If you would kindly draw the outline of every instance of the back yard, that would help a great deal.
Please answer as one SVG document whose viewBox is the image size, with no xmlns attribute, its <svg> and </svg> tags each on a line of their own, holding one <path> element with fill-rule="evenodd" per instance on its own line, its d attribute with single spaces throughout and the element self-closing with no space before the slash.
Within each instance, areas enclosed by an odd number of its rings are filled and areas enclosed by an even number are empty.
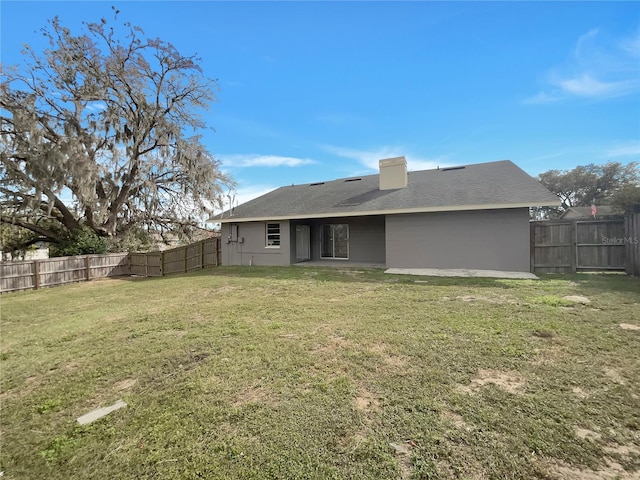
<svg viewBox="0 0 640 480">
<path fill-rule="evenodd" d="M 407 479 L 502 478 L 631 479 L 640 476 L 640 279 L 614 275 L 547 276 L 540 281 L 396 277 L 374 270 L 227 267 L 160 279 L 114 279 L 1 296 L 1 469 L 8 479 Z M 129 405 L 89 425 L 79 426 L 76 418 L 96 408 L 110 405 L 120 398 Z M 569 294 L 588 297 L 590 304 L 573 303 L 561 298 Z"/>
</svg>

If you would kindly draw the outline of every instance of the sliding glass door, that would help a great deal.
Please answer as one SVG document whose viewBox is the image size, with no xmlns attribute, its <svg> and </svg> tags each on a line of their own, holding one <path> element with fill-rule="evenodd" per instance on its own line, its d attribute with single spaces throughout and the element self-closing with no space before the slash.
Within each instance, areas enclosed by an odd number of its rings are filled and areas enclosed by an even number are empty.
<svg viewBox="0 0 640 480">
<path fill-rule="evenodd" d="M 348 224 L 330 224 L 321 226 L 321 258 L 348 259 L 349 255 L 349 239 Z"/>
</svg>

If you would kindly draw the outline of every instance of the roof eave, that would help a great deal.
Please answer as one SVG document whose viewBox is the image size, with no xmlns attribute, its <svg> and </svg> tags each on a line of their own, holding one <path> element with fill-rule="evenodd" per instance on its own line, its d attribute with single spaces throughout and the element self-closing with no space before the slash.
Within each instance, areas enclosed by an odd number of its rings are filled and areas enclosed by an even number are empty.
<svg viewBox="0 0 640 480">
<path fill-rule="evenodd" d="M 556 206 L 560 205 L 560 200 L 554 201 L 542 201 L 502 204 L 462 205 L 427 207 L 417 207 L 409 208 L 366 211 L 332 212 L 314 212 L 302 214 L 252 217 L 239 217 L 211 218 L 206 222 L 225 223 L 232 223 L 265 221 L 292 220 L 297 220 L 315 218 L 331 218 L 363 216 L 384 215 L 439 212 L 462 211 L 502 209 L 521 208 L 528 208 L 534 206 Z"/>
</svg>

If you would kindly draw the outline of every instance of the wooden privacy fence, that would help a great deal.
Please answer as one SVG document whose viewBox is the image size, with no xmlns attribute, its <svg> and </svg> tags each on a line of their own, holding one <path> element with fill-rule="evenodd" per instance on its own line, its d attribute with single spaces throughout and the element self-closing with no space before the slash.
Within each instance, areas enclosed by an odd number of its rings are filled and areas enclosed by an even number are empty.
<svg viewBox="0 0 640 480">
<path fill-rule="evenodd" d="M 220 238 L 211 238 L 196 243 L 162 252 L 138 253 L 118 253 L 102 255 L 91 255 L 67 257 L 57 257 L 48 259 L 17 262 L 0 262 L 0 293 L 22 290 L 35 289 L 91 280 L 97 278 L 125 275 L 160 276 L 177 273 L 184 273 L 220 265 Z"/>
<path fill-rule="evenodd" d="M 161 276 L 179 273 L 186 273 L 201 269 L 220 265 L 220 238 L 217 237 L 208 239 L 185 246 L 175 248 L 161 252 L 139 253 L 134 253 L 130 254 L 130 258 L 131 274 L 135 275 L 150 276 Z"/>
<path fill-rule="evenodd" d="M 638 248 L 640 241 L 640 214 L 628 215 L 625 219 L 603 220 L 580 220 L 531 222 L 531 270 L 535 273 L 573 273 L 583 271 L 625 271 L 632 276 L 640 273 Z"/>
<path fill-rule="evenodd" d="M 7 292 L 20 290 L 35 289 L 85 281 L 95 278 L 130 274 L 128 253 L 114 253 L 116 254 L 63 257 L 56 257 L 47 259 L 17 262 L 6 262 L 0 263 L 0 292 Z"/>
</svg>

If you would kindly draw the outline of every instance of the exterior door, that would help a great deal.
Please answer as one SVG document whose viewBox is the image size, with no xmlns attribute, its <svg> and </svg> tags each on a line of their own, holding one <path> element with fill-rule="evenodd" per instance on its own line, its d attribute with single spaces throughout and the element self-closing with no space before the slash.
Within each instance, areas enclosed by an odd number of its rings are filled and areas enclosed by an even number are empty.
<svg viewBox="0 0 640 480">
<path fill-rule="evenodd" d="M 321 226 L 321 258 L 345 259 L 349 259 L 349 236 L 348 225 L 344 224 L 330 224 Z"/>
<path fill-rule="evenodd" d="M 310 252 L 310 225 L 296 225 L 296 261 L 298 262 L 310 260 L 311 257 Z"/>
</svg>

